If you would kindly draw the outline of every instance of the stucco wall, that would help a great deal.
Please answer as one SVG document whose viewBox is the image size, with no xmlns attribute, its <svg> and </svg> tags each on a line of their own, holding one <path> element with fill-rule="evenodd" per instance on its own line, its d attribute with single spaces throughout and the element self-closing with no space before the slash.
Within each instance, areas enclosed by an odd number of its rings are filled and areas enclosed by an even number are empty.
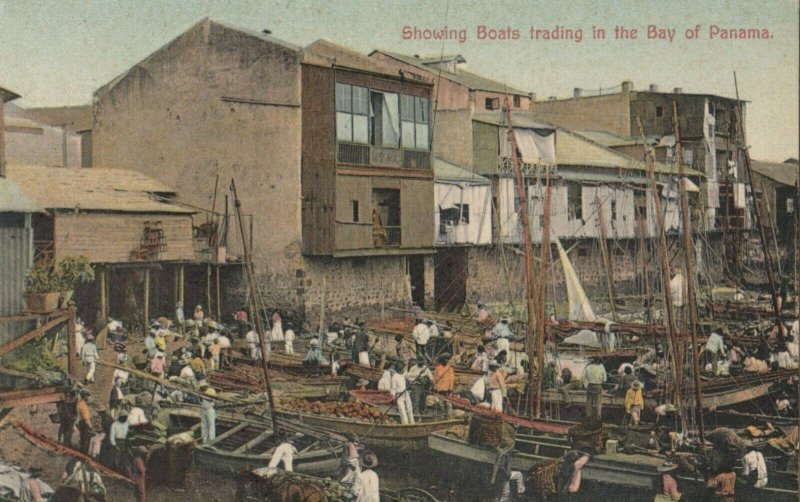
<svg viewBox="0 0 800 502">
<path fill-rule="evenodd" d="M 261 274 L 280 284 L 291 283 L 302 264 L 300 253 L 300 66 L 298 53 L 287 47 L 240 32 L 209 21 L 203 21 L 132 69 L 119 80 L 98 91 L 94 101 L 93 165 L 131 168 L 141 171 L 175 188 L 181 201 L 204 208 L 211 208 L 216 177 L 220 175 L 216 209 L 222 209 L 222 200 L 233 178 L 236 183 L 244 214 L 254 214 L 254 260 Z"/>
<path fill-rule="evenodd" d="M 631 135 L 632 130 L 629 93 L 618 93 L 609 95 L 577 99 L 571 99 L 534 102 L 531 107 L 535 119 L 554 124 L 570 129 L 583 130 L 594 130 L 605 131 L 622 135 Z"/>
</svg>

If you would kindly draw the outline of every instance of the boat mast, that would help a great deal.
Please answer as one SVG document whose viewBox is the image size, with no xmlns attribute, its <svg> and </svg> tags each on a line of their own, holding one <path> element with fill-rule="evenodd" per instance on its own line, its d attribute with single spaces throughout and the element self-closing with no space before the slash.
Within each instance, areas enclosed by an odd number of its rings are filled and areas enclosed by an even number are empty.
<svg viewBox="0 0 800 502">
<path fill-rule="evenodd" d="M 613 279 L 614 274 L 607 244 L 607 238 L 602 205 L 596 191 L 595 196 L 595 205 L 597 209 L 597 214 L 598 224 L 600 231 L 600 246 L 602 258 L 606 275 L 606 279 L 612 316 L 612 320 L 617 321 L 616 303 Z"/>
<path fill-rule="evenodd" d="M 736 116 L 740 142 L 739 149 L 743 155 L 745 167 L 750 188 L 755 218 L 759 233 L 761 246 L 764 257 L 767 274 L 771 291 L 771 296 L 775 318 L 778 322 L 782 322 L 780 313 L 777 288 L 772 263 L 772 258 L 766 238 L 760 207 L 757 201 L 750 156 L 746 141 L 742 118 L 741 107 L 741 102 L 739 98 L 738 85 L 735 71 L 734 74 L 734 80 L 736 95 Z"/>
<path fill-rule="evenodd" d="M 681 422 L 685 427 L 685 418 L 683 412 L 682 392 L 683 372 L 682 356 L 679 346 L 674 309 L 669 288 L 670 277 L 668 252 L 657 183 L 654 170 L 654 157 L 651 149 L 647 143 L 641 120 L 637 116 L 637 121 L 645 150 L 648 175 L 651 181 L 651 196 L 654 204 L 662 278 L 663 285 L 664 303 L 667 315 L 667 323 L 666 328 L 670 345 L 674 384 L 674 396 L 675 404 L 678 409 Z"/>
<path fill-rule="evenodd" d="M 528 349 L 529 362 L 534 360 L 533 348 L 537 331 L 537 311 L 535 299 L 536 290 L 533 272 L 533 252 L 528 217 L 529 217 L 526 191 L 519 158 L 517 154 L 517 143 L 512 124 L 510 100 L 507 95 L 505 111 L 509 138 L 511 145 L 511 152 L 515 175 L 521 215 L 521 221 L 523 229 L 523 237 L 526 280 L 527 329 L 526 334 L 526 345 Z M 540 388 L 540 374 L 544 368 L 537 368 L 535 374 L 532 363 L 529 367 L 528 402 L 532 404 L 531 391 Z M 538 394 L 536 403 L 541 403 Z"/>
<path fill-rule="evenodd" d="M 242 242 L 246 274 L 249 290 L 250 301 L 257 332 L 262 357 L 261 358 L 262 366 L 267 394 L 269 401 L 270 410 L 274 432 L 278 432 L 278 423 L 276 417 L 276 405 L 273 394 L 269 375 L 268 362 L 268 353 L 265 338 L 265 332 L 257 299 L 252 258 L 245 236 L 244 226 L 241 211 L 241 202 L 238 197 L 234 180 L 232 178 L 230 188 L 233 193 L 234 200 L 234 204 Z"/>
<path fill-rule="evenodd" d="M 680 127 L 676 102 L 673 101 L 673 122 L 676 146 L 676 157 L 679 169 L 679 184 L 683 234 L 684 252 L 687 286 L 687 300 L 686 304 L 689 310 L 691 343 L 690 353 L 692 360 L 694 383 L 694 393 L 696 410 L 696 419 L 699 429 L 700 445 L 704 444 L 705 433 L 701 400 L 702 392 L 700 376 L 700 366 L 697 354 L 697 338 L 696 334 L 698 323 L 696 304 L 695 279 L 693 267 L 694 250 L 693 245 L 691 221 L 689 213 L 688 195 L 686 189 L 688 179 L 686 175 L 680 136 Z"/>
<path fill-rule="evenodd" d="M 551 209 L 552 187 L 550 180 L 549 174 L 545 169 L 545 177 L 546 189 L 543 208 L 543 223 L 539 277 L 538 305 L 537 320 L 537 366 L 541 376 L 544 370 L 546 326 L 544 321 L 545 317 L 545 307 L 547 296 L 547 270 L 549 266 L 550 248 L 550 215 Z M 543 378 L 540 376 L 537 380 L 535 410 L 535 417 L 540 418 L 541 414 Z"/>
</svg>

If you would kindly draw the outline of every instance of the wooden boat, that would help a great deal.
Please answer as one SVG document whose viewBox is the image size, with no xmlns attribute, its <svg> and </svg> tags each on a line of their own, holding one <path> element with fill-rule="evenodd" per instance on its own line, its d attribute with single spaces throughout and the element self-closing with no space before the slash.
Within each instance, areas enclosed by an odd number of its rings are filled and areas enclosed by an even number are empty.
<svg viewBox="0 0 800 502">
<path fill-rule="evenodd" d="M 483 376 L 482 372 L 465 369 L 456 368 L 455 373 L 455 384 L 454 391 L 459 392 L 464 392 L 469 391 L 476 381 Z M 358 378 L 362 378 L 371 382 L 378 382 L 382 376 L 384 371 L 378 368 L 363 366 L 351 363 L 344 367 L 344 373 Z"/>
<path fill-rule="evenodd" d="M 782 369 L 765 373 L 746 375 L 739 377 L 728 377 L 711 379 L 703 383 L 702 405 L 704 410 L 714 409 L 734 405 L 768 395 L 774 391 L 775 384 L 781 381 L 786 380 L 797 374 L 797 370 L 789 369 Z M 581 405 L 586 404 L 586 390 L 569 390 L 569 399 L 565 400 L 561 392 L 556 389 L 548 389 L 543 391 L 543 403 L 562 405 L 568 404 Z M 652 410 L 663 401 L 661 388 L 646 392 L 645 401 L 645 408 Z M 604 393 L 602 397 L 604 407 L 619 408 L 624 407 L 624 395 L 618 394 Z M 693 403 L 692 385 L 687 385 L 684 390 L 684 399 L 689 406 Z"/>
<path fill-rule="evenodd" d="M 645 454 L 602 453 L 592 456 L 582 471 L 582 479 L 605 484 L 621 485 L 651 492 L 653 480 L 658 476 L 657 468 L 666 460 L 664 456 L 655 453 Z M 512 468 L 526 472 L 546 460 L 562 457 L 571 448 L 565 436 L 558 435 L 522 433 L 518 431 L 516 437 L 514 448 L 509 454 Z M 459 462 L 466 462 L 477 468 L 476 474 L 490 475 L 498 457 L 498 451 L 492 447 L 473 444 L 464 439 L 446 433 L 438 432 L 430 435 L 427 445 L 434 451 L 457 458 Z M 759 501 L 781 501 L 796 500 L 797 492 L 788 475 L 782 477 L 790 484 L 773 482 L 770 473 L 770 487 L 752 490 Z M 705 484 L 702 477 L 679 476 L 678 482 L 683 492 L 692 491 L 705 494 Z M 461 471 L 468 471 L 469 467 L 464 466 Z"/>
<path fill-rule="evenodd" d="M 368 446 L 375 448 L 389 448 L 395 450 L 414 450 L 425 447 L 427 443 L 427 438 L 431 433 L 466 423 L 464 418 L 428 419 L 411 424 L 387 424 L 362 422 L 347 418 L 342 418 L 289 411 L 278 411 L 277 415 L 280 420 L 295 424 L 312 427 L 319 430 L 333 431 L 342 434 L 352 434 L 358 437 L 359 441 Z"/>
<path fill-rule="evenodd" d="M 207 443 L 200 443 L 195 451 L 196 460 L 209 468 L 220 471 L 231 472 L 266 467 L 277 444 L 273 436 L 273 430 L 268 419 L 253 415 L 227 410 L 219 410 L 217 414 L 216 427 L 217 435 L 215 439 Z M 294 458 L 294 469 L 298 472 L 320 476 L 332 475 L 338 472 L 345 450 L 346 438 L 338 434 L 319 430 L 298 424 L 280 422 L 281 428 L 292 434 L 299 452 Z M 199 406 L 183 406 L 164 410 L 168 415 L 170 429 L 176 431 L 189 431 L 197 437 L 199 433 Z"/>
</svg>

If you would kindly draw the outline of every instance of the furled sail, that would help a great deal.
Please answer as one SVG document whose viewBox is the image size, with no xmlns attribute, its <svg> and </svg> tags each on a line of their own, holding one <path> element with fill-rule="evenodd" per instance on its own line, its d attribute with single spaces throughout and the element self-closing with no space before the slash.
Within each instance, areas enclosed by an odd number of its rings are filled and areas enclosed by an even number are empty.
<svg viewBox="0 0 800 502">
<path fill-rule="evenodd" d="M 595 321 L 597 318 L 592 308 L 588 298 L 577 276 L 576 272 L 558 238 L 554 238 L 557 247 L 563 270 L 569 304 L 569 320 L 580 321 Z"/>
</svg>

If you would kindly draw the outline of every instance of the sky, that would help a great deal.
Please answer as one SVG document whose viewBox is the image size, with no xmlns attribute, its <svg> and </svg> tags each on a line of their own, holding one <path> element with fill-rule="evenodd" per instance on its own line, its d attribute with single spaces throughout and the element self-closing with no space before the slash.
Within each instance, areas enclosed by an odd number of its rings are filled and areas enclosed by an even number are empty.
<svg viewBox="0 0 800 502">
<path fill-rule="evenodd" d="M 747 111 L 748 140 L 753 158 L 776 161 L 798 156 L 798 57 L 798 0 L 742 0 L 584 1 L 500 1 L 494 0 L 390 1 L 140 0 L 0 0 L 0 85 L 23 96 L 17 103 L 23 106 L 55 106 L 90 103 L 93 91 L 147 56 L 205 16 L 256 31 L 268 29 L 278 38 L 302 46 L 322 37 L 365 53 L 378 48 L 418 55 L 463 54 L 469 70 L 545 98 L 549 96 L 569 97 L 576 86 L 586 89 L 612 88 L 629 79 L 641 91 L 654 82 L 664 92 L 679 86 L 686 92 L 735 96 L 733 75 L 736 71 L 741 98 L 750 101 Z M 466 40 L 404 40 L 403 31 L 445 29 L 466 30 Z M 720 31 L 711 39 L 711 26 L 765 30 L 769 39 L 724 40 Z M 550 31 L 560 29 L 583 30 L 583 40 L 532 40 L 530 29 Z M 518 30 L 518 40 L 478 39 L 479 26 L 507 34 L 509 28 Z M 640 30 L 637 38 L 616 38 L 615 27 Z M 646 37 L 649 24 L 662 31 L 666 39 Z M 606 29 L 606 39 L 592 38 L 592 27 Z"/>
</svg>

